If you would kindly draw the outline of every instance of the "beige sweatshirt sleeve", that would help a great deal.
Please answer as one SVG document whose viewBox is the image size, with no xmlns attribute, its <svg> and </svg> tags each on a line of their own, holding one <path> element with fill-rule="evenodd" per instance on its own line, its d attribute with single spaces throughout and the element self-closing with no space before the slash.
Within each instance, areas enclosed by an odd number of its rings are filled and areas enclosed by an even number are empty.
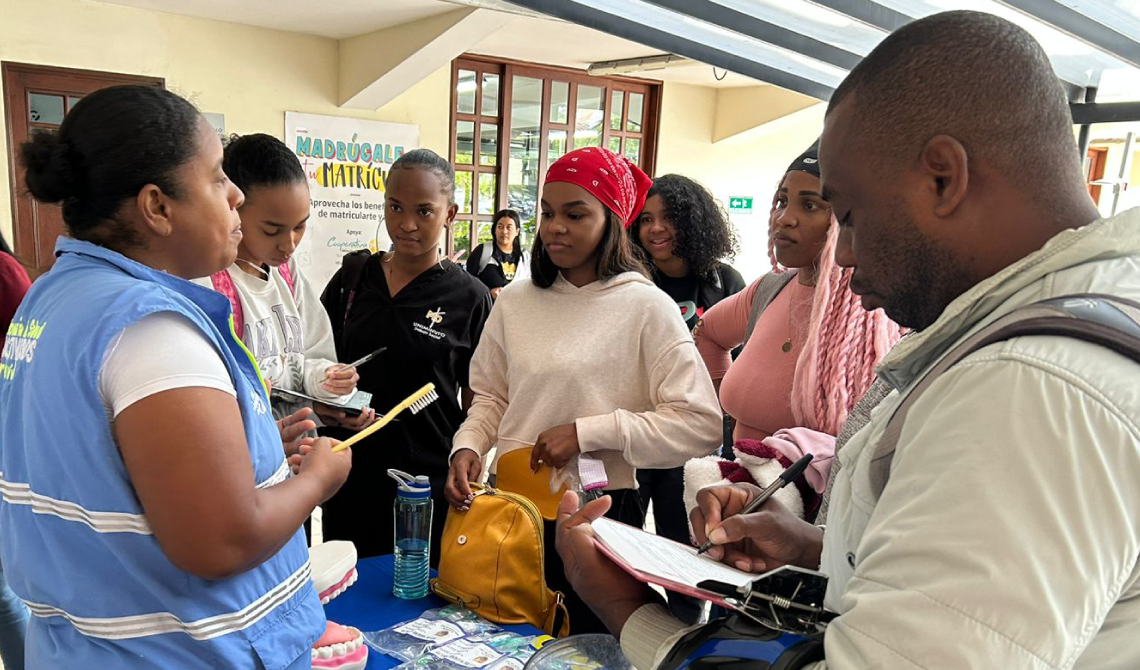
<svg viewBox="0 0 1140 670">
<path fill-rule="evenodd" d="M 509 391 L 507 362 L 501 338 L 503 332 L 501 311 L 493 310 L 471 360 L 469 378 L 473 399 L 466 418 L 457 432 L 453 441 L 452 455 L 462 449 L 471 449 L 483 457 L 497 441 L 499 427 L 508 404 Z"/>
<path fill-rule="evenodd" d="M 722 439 L 722 416 L 712 382 L 691 338 L 686 335 L 665 348 L 652 362 L 647 371 L 653 410 L 639 412 L 619 409 L 611 413 L 581 418 L 576 421 L 579 442 L 582 453 L 610 450 L 620 451 L 627 463 L 637 468 L 669 468 L 682 466 L 688 459 L 707 455 L 718 447 Z"/>
<path fill-rule="evenodd" d="M 629 662 L 638 670 L 652 670 L 657 667 L 679 638 L 694 628 L 688 626 L 674 617 L 664 605 L 657 603 L 643 606 L 633 613 L 622 628 L 619 641 L 623 652 Z"/>
</svg>

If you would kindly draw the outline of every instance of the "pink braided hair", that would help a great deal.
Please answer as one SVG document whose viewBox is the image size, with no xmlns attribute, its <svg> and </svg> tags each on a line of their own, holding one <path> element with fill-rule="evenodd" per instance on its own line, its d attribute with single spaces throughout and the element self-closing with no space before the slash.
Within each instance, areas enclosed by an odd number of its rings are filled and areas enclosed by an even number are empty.
<svg viewBox="0 0 1140 670">
<path fill-rule="evenodd" d="M 791 405 L 796 424 L 836 436 L 851 410 L 873 382 L 875 367 L 901 337 L 900 328 L 879 309 L 869 313 L 862 308 L 859 297 L 849 290 L 851 270 L 839 267 L 834 259 L 839 227 L 833 218 L 826 242 L 820 257 L 806 343 L 797 360 L 791 396 Z M 777 263 L 773 243 L 769 239 L 769 256 L 776 273 L 787 271 Z"/>
</svg>

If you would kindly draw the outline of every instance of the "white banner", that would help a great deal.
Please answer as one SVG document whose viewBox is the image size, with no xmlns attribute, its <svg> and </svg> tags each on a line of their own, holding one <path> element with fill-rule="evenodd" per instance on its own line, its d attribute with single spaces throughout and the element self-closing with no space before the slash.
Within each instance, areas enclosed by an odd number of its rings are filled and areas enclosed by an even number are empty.
<svg viewBox="0 0 1140 670">
<path fill-rule="evenodd" d="M 339 267 L 344 254 L 367 247 L 374 252 L 387 250 L 391 242 L 384 225 L 384 184 L 391 165 L 399 156 L 419 146 L 419 126 L 350 118 L 285 112 L 285 142 L 296 153 L 309 180 L 311 203 L 311 213 L 306 234 L 296 254 L 296 261 L 319 294 Z"/>
</svg>

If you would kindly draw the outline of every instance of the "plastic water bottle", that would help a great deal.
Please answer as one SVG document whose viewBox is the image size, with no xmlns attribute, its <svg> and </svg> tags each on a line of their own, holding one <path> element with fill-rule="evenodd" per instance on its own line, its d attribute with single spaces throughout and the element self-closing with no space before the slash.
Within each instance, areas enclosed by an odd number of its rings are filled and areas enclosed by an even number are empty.
<svg viewBox="0 0 1140 670">
<path fill-rule="evenodd" d="M 431 527 L 433 504 L 429 479 L 425 476 L 413 476 L 399 470 L 389 469 L 388 474 L 398 482 L 397 495 L 394 505 L 394 542 L 395 546 L 393 595 L 402 599 L 416 599 L 426 597 L 429 592 L 429 560 Z"/>
</svg>

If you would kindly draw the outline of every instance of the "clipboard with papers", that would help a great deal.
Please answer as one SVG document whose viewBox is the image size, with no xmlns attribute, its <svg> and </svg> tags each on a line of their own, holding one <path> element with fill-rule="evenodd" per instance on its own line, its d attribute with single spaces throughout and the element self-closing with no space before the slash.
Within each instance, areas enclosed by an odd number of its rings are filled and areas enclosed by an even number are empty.
<svg viewBox="0 0 1140 670">
<path fill-rule="evenodd" d="M 592 522 L 595 544 L 601 552 L 638 580 L 676 592 L 706 600 L 738 612 L 773 629 L 800 634 L 817 634 L 834 615 L 824 610 L 823 602 L 828 579 L 821 573 L 788 565 L 760 575 L 742 571 L 697 553 L 697 549 L 604 517 Z"/>
</svg>

